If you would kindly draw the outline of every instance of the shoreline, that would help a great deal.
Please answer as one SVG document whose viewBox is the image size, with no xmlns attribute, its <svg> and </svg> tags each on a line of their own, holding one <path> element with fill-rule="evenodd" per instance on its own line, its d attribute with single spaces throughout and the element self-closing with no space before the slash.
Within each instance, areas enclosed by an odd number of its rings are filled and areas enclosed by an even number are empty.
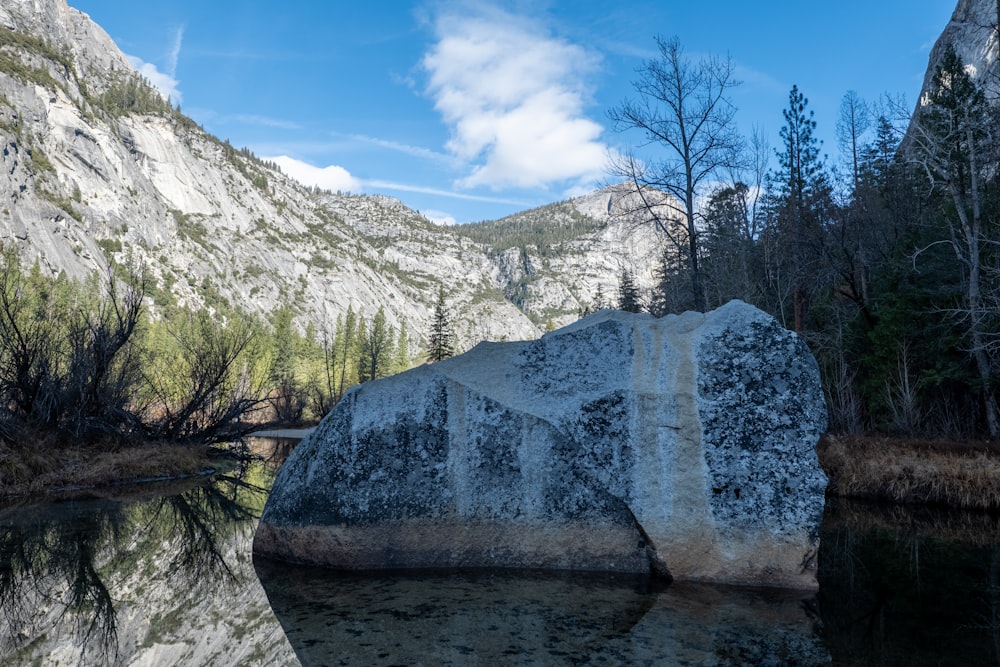
<svg viewBox="0 0 1000 667">
<path fill-rule="evenodd" d="M 903 439 L 884 436 L 823 436 L 817 445 L 818 458 L 829 480 L 826 497 L 858 499 L 892 505 L 933 506 L 982 511 L 1000 511 L 1000 443 L 957 443 L 934 440 Z M 212 476 L 231 466 L 233 454 L 219 447 L 155 444 L 124 448 L 68 447 L 52 450 L 0 445 L 0 501 L 93 496 L 122 487 Z M 311 433 L 314 427 L 261 429 L 248 437 L 299 440 Z"/>
<path fill-rule="evenodd" d="M 0 502 L 73 498 L 98 496 L 126 487 L 147 485 L 162 482 L 208 477 L 233 468 L 237 455 L 225 448 L 205 445 L 145 444 L 132 447 L 73 446 L 56 448 L 16 446 L 0 443 Z M 311 432 L 312 428 L 263 429 L 246 436 L 297 440 Z"/>
<path fill-rule="evenodd" d="M 932 440 L 906 439 L 883 436 L 839 436 L 823 435 L 817 447 L 820 463 L 829 478 L 827 496 L 850 498 L 901 505 L 925 505 L 984 511 L 1000 511 L 1000 443 L 984 442 L 960 443 Z"/>
</svg>

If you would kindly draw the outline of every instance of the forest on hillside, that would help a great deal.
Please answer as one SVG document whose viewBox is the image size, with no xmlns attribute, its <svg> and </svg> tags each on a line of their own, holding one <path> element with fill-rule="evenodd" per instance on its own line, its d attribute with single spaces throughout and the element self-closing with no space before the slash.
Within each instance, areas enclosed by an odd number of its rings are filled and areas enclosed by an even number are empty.
<svg viewBox="0 0 1000 667">
<path fill-rule="evenodd" d="M 738 298 L 769 312 L 806 339 L 819 362 L 830 413 L 830 431 L 837 433 L 879 432 L 911 436 L 959 439 L 1000 438 L 996 391 L 1000 354 L 1000 140 L 996 87 L 972 77 L 954 49 L 948 48 L 933 73 L 932 88 L 924 94 L 915 112 L 890 99 L 868 104 L 851 91 L 844 96 L 836 129 L 843 158 L 837 165 L 823 157 L 809 100 L 796 86 L 790 90 L 778 147 L 739 137 L 733 129 L 736 110 L 726 97 L 735 85 L 732 62 L 718 59 L 689 60 L 677 40 L 659 40 L 660 56 L 646 63 L 636 84 L 637 97 L 613 109 L 610 114 L 619 130 L 642 133 L 661 152 L 657 160 L 626 154 L 615 165 L 618 176 L 631 181 L 640 192 L 666 192 L 674 196 L 673 213 L 681 224 L 669 225 L 650 207 L 645 213 L 667 239 L 657 287 L 638 304 L 628 276 L 623 276 L 619 303 L 659 314 L 712 308 Z"/>
</svg>

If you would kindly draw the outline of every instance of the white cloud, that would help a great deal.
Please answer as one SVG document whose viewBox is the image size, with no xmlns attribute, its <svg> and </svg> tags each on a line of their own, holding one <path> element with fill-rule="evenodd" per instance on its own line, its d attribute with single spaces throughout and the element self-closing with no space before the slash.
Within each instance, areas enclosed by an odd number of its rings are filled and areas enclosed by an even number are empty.
<svg viewBox="0 0 1000 667">
<path fill-rule="evenodd" d="M 179 88 L 179 81 L 174 77 L 170 75 L 159 71 L 153 63 L 148 63 L 135 56 L 125 55 L 136 71 L 146 79 L 153 87 L 157 89 L 164 98 L 174 104 L 180 104 L 182 100 L 182 96 Z"/>
<path fill-rule="evenodd" d="M 539 188 L 567 181 L 598 181 L 605 173 L 607 148 L 600 140 L 603 127 L 583 114 L 588 95 L 585 77 L 596 65 L 596 57 L 581 47 L 555 37 L 539 23 L 492 8 L 479 7 L 477 14 L 443 14 L 437 17 L 436 28 L 438 40 L 422 61 L 430 77 L 428 88 L 436 107 L 453 131 L 446 148 L 473 167 L 471 173 L 457 183 L 461 187 L 487 186 Z"/>
<path fill-rule="evenodd" d="M 431 150 L 427 148 L 359 134 L 347 135 L 350 139 L 363 143 L 398 152 L 416 157 L 433 161 L 449 163 L 454 161 L 453 156 Z"/>
<path fill-rule="evenodd" d="M 176 77 L 177 71 L 177 66 L 181 49 L 184 31 L 184 27 L 178 27 L 174 33 L 174 37 L 167 55 L 167 72 L 161 72 L 154 64 L 146 62 L 137 56 L 125 55 L 137 72 L 149 81 L 151 85 L 159 91 L 164 98 L 173 104 L 180 104 L 182 100 L 182 95 L 179 89 L 179 82 Z"/>
<path fill-rule="evenodd" d="M 379 180 L 370 180 L 365 182 L 367 189 L 372 190 L 384 189 L 426 194 L 469 201 L 520 206 L 530 206 L 530 202 L 512 198 L 494 197 L 458 192 L 431 187 Z"/>
<path fill-rule="evenodd" d="M 451 226 L 457 224 L 456 218 L 452 215 L 442 211 L 434 210 L 425 210 L 421 212 L 427 219 L 439 225 L 446 226 Z"/>
<path fill-rule="evenodd" d="M 320 168 L 287 156 L 263 158 L 276 163 L 284 173 L 307 186 L 316 186 L 334 191 L 351 192 L 361 191 L 362 183 L 342 167 L 333 165 Z"/>
<path fill-rule="evenodd" d="M 168 74 L 172 77 L 176 77 L 177 66 L 178 62 L 183 38 L 184 30 L 183 26 L 176 28 L 173 42 L 167 56 L 167 68 Z"/>
</svg>

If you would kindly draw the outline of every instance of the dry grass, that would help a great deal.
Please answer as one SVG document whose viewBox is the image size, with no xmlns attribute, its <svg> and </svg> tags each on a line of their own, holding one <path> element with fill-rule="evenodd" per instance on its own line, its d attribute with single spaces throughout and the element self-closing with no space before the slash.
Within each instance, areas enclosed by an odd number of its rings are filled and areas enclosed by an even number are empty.
<svg viewBox="0 0 1000 667">
<path fill-rule="evenodd" d="M 828 493 L 840 496 L 884 500 L 900 503 L 921 503 L 973 509 L 1000 509 L 1000 452 L 993 443 L 953 443 L 905 440 L 882 437 L 842 437 L 826 436 L 821 440 L 818 449 L 821 464 L 830 479 Z"/>
<path fill-rule="evenodd" d="M 168 477 L 180 477 L 199 474 L 209 469 L 218 467 L 218 461 L 213 459 L 210 449 L 204 446 L 148 445 L 129 447 L 101 447 L 61 446 L 57 443 L 37 441 L 31 444 L 10 446 L 0 442 L 0 498 L 61 493 L 106 487 L 131 482 Z"/>
</svg>

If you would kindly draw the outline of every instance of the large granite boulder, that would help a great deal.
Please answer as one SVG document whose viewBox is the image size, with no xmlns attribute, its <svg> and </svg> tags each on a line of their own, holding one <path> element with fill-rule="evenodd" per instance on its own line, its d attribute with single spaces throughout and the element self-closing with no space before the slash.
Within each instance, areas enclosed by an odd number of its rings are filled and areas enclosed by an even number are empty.
<svg viewBox="0 0 1000 667">
<path fill-rule="evenodd" d="M 604 310 L 532 342 L 483 343 L 464 355 L 355 388 L 300 446 L 281 467 L 255 536 L 254 553 L 285 560 L 356 570 L 441 567 L 504 567 L 650 572 L 679 579 L 814 589 L 818 538 L 826 481 L 814 448 L 827 423 L 816 363 L 803 342 L 765 313 L 738 301 L 711 312 L 658 318 Z"/>
</svg>

